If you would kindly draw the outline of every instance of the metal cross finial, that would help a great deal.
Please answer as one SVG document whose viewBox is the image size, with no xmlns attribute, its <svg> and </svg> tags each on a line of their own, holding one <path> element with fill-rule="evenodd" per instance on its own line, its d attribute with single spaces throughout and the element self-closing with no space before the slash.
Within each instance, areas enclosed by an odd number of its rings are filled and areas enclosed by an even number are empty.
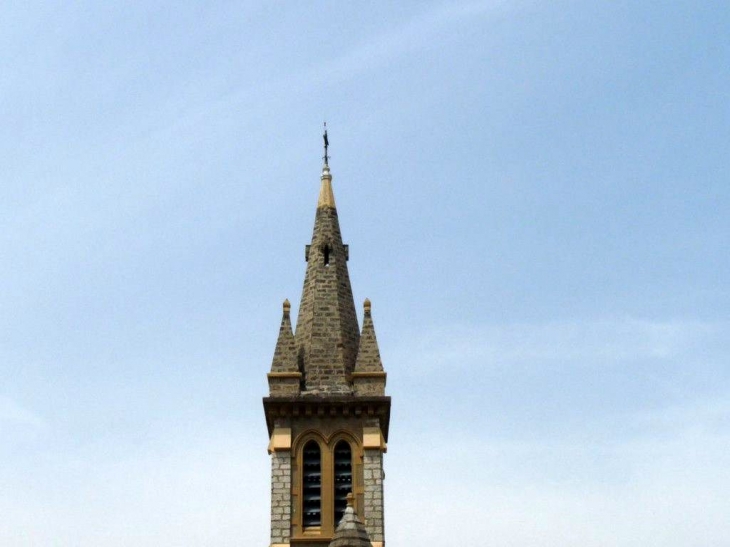
<svg viewBox="0 0 730 547">
<path fill-rule="evenodd" d="M 328 158 L 329 160 L 328 151 L 328 147 L 329 145 L 327 132 L 326 121 L 324 123 L 324 132 L 323 136 L 324 144 L 324 161 L 325 165 L 328 165 Z"/>
</svg>

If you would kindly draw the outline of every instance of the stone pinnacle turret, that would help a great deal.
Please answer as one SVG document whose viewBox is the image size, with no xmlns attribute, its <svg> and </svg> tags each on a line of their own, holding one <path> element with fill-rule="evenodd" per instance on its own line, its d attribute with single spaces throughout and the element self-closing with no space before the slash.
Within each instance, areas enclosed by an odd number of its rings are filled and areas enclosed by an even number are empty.
<svg viewBox="0 0 730 547">
<path fill-rule="evenodd" d="M 296 344 L 290 321 L 290 303 L 287 298 L 283 304 L 282 320 L 270 372 L 268 378 L 270 394 L 274 396 L 281 395 L 293 395 L 298 393 L 300 386 L 301 374 L 298 369 Z"/>
<path fill-rule="evenodd" d="M 371 312 L 372 304 L 367 298 L 364 302 L 364 316 L 363 325 L 355 368 L 352 375 L 354 394 L 359 395 L 384 395 L 387 375 L 384 371 L 382 363 Z"/>
</svg>

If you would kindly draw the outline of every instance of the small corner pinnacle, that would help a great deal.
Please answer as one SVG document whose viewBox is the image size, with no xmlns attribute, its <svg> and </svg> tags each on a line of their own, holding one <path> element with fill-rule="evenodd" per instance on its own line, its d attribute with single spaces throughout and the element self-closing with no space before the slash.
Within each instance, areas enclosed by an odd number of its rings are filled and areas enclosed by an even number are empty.
<svg viewBox="0 0 730 547">
<path fill-rule="evenodd" d="M 353 492 L 349 492 L 346 497 L 348 507 L 353 507 L 354 505 L 354 497 L 352 493 Z"/>
</svg>

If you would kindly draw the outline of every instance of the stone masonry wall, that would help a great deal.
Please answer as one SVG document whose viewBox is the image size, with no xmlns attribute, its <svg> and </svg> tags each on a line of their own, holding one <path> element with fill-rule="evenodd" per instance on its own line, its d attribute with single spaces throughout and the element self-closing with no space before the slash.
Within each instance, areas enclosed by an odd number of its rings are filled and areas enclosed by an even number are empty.
<svg viewBox="0 0 730 547">
<path fill-rule="evenodd" d="M 291 524 L 291 453 L 286 450 L 272 453 L 271 460 L 271 544 L 278 544 L 289 543 Z"/>
<path fill-rule="evenodd" d="M 382 452 L 377 449 L 368 449 L 364 451 L 363 466 L 364 492 L 364 506 L 363 515 L 371 541 L 376 542 L 384 542 L 383 481 L 383 463 Z"/>
<path fill-rule="evenodd" d="M 299 366 L 304 375 L 305 390 L 311 392 L 348 394 L 352 391 L 347 377 L 354 369 L 359 343 L 360 334 L 347 266 L 347 249 L 342 241 L 336 209 L 326 207 L 317 209 L 312 241 L 308 254 L 307 267 L 295 335 L 298 350 Z"/>
</svg>

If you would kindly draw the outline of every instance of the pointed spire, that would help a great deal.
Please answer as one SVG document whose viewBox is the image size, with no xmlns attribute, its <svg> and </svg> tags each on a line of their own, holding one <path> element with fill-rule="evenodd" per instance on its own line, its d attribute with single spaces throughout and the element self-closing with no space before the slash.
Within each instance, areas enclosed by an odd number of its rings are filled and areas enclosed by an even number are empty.
<svg viewBox="0 0 730 547">
<path fill-rule="evenodd" d="M 367 298 L 364 302 L 364 314 L 363 325 L 355 368 L 352 376 L 356 395 L 384 395 L 386 380 L 386 373 L 384 372 L 371 313 L 372 304 Z"/>
<path fill-rule="evenodd" d="M 291 325 L 290 316 L 291 305 L 288 299 L 283 302 L 283 314 L 278 338 L 272 362 L 271 371 L 268 376 L 271 395 L 292 394 L 298 392 L 301 375 L 298 369 L 297 360 L 296 344 Z"/>
<path fill-rule="evenodd" d="M 333 540 L 330 542 L 329 547 L 371 547 L 370 538 L 364 525 L 357 515 L 354 509 L 354 499 L 352 493 L 347 494 L 347 507 L 341 520 L 338 524 Z"/>
<path fill-rule="evenodd" d="M 295 341 L 291 325 L 290 314 L 291 304 L 287 298 L 283 303 L 283 314 L 278 338 L 272 363 L 271 372 L 297 372 L 296 353 Z"/>
<path fill-rule="evenodd" d="M 332 186 L 332 177 L 328 164 L 328 140 L 325 132 L 325 158 L 311 244 L 306 252 L 307 266 L 295 337 L 298 351 L 299 369 L 303 372 L 305 394 L 329 393 L 346 394 L 352 393 L 348 378 L 354 369 L 359 341 L 359 331 L 347 266 L 348 247 L 343 244 Z"/>
<path fill-rule="evenodd" d="M 371 303 L 369 299 L 364 300 L 364 317 L 359 349 L 355 368 L 355 372 L 382 372 L 383 368 L 371 313 Z"/>
</svg>

